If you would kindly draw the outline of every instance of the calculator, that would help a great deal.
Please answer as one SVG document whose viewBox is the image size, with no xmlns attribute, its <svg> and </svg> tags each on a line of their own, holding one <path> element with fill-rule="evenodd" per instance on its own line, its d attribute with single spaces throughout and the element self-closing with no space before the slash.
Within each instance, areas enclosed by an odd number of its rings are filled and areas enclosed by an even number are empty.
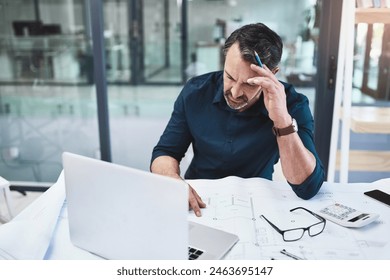
<svg viewBox="0 0 390 280">
<path fill-rule="evenodd" d="M 357 228 L 362 227 L 376 220 L 380 215 L 373 213 L 364 213 L 353 208 L 339 203 L 335 203 L 322 209 L 318 213 L 319 215 L 328 220 L 345 227 L 350 227 Z"/>
</svg>

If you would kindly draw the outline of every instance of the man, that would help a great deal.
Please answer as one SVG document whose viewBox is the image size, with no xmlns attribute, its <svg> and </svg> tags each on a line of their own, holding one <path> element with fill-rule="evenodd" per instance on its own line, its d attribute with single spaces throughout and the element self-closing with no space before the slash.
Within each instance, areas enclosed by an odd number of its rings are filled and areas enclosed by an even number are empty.
<svg viewBox="0 0 390 280">
<path fill-rule="evenodd" d="M 272 178 L 273 167 L 280 157 L 283 174 L 297 196 L 307 200 L 312 197 L 319 191 L 324 179 L 324 171 L 320 160 L 315 150 L 313 135 L 314 122 L 305 96 L 296 92 L 291 85 L 281 82 L 275 77 L 281 57 L 283 44 L 279 36 L 262 23 L 245 25 L 233 32 L 226 41 L 224 48 L 225 61 L 224 70 L 206 74 L 193 78 L 186 84 L 176 100 L 171 118 L 152 155 L 151 171 L 160 174 L 180 179 L 179 164 L 191 142 L 195 153 L 191 163 L 185 174 L 185 179 L 214 179 L 228 176 Z M 197 216 L 201 215 L 200 209 L 206 206 L 194 189 L 190 186 L 189 195 L 189 204 Z M 263 66 L 259 66 L 255 58 L 254 52 L 258 53 Z"/>
</svg>

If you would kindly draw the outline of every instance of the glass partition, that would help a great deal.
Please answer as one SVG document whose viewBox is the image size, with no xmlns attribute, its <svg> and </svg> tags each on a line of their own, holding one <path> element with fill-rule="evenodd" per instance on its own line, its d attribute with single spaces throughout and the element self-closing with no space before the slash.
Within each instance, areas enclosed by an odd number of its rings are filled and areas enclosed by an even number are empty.
<svg viewBox="0 0 390 280">
<path fill-rule="evenodd" d="M 145 83 L 150 84 L 156 83 L 161 84 L 180 84 L 182 81 L 181 66 L 181 41 L 182 35 L 181 24 L 181 1 L 171 0 L 156 1 L 152 0 L 143 0 L 143 21 L 142 26 L 143 46 L 143 53 L 144 79 Z"/>
<path fill-rule="evenodd" d="M 129 33 L 129 14 L 130 8 L 128 5 L 130 1 L 126 0 L 103 0 L 104 26 L 104 31 L 106 58 L 106 63 L 107 81 L 110 83 L 129 83 L 131 78 L 130 56 L 130 52 L 129 48 L 131 44 Z"/>
<path fill-rule="evenodd" d="M 130 68 L 135 72 L 127 85 L 123 84 L 119 85 L 112 83 L 108 85 L 108 91 L 110 115 L 110 124 L 113 162 L 145 170 L 149 170 L 150 159 L 152 150 L 156 144 L 169 118 L 175 100 L 181 88 L 181 44 L 180 11 L 181 7 L 176 0 L 152 1 L 153 0 L 133 1 L 119 0 L 112 3 L 107 2 L 104 7 L 104 25 L 107 29 L 111 22 L 115 22 L 116 14 L 107 11 L 113 5 L 120 5 L 123 11 L 127 11 L 128 22 L 132 22 L 131 26 L 125 25 L 111 25 L 110 33 L 117 34 L 124 28 L 128 28 L 129 41 L 132 48 L 130 52 Z"/>
<path fill-rule="evenodd" d="M 0 160 L 0 175 L 10 181 L 49 182 L 56 181 L 62 169 L 61 155 L 64 150 L 95 157 L 99 154 L 99 142 L 97 124 L 96 95 L 93 84 L 93 63 L 89 33 L 87 1 L 77 0 L 71 1 L 65 0 L 51 1 L 47 0 L 33 1 L 16 0 L 12 1 L 0 0 Z"/>
</svg>

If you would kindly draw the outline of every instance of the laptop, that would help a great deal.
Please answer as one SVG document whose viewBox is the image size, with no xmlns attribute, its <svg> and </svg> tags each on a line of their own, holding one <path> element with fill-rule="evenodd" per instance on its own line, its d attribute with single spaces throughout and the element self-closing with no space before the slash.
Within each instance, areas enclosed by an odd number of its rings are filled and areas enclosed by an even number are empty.
<svg viewBox="0 0 390 280">
<path fill-rule="evenodd" d="M 72 244 L 106 259 L 135 259 L 139 260 L 186 259 L 221 259 L 234 245 L 239 240 L 236 235 L 196 223 L 188 221 L 188 187 L 183 181 L 140 170 L 65 152 L 63 156 L 63 162 L 70 237 Z"/>
</svg>

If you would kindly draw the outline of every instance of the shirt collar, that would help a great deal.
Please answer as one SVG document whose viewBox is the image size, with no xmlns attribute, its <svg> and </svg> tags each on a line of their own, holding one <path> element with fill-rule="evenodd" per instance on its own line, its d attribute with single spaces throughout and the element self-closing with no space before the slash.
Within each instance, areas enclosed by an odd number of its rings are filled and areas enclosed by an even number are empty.
<svg viewBox="0 0 390 280">
<path fill-rule="evenodd" d="M 223 73 L 224 72 L 220 71 L 219 76 L 216 81 L 216 92 L 213 100 L 213 104 L 219 103 L 223 103 L 224 99 L 223 92 Z"/>
</svg>

